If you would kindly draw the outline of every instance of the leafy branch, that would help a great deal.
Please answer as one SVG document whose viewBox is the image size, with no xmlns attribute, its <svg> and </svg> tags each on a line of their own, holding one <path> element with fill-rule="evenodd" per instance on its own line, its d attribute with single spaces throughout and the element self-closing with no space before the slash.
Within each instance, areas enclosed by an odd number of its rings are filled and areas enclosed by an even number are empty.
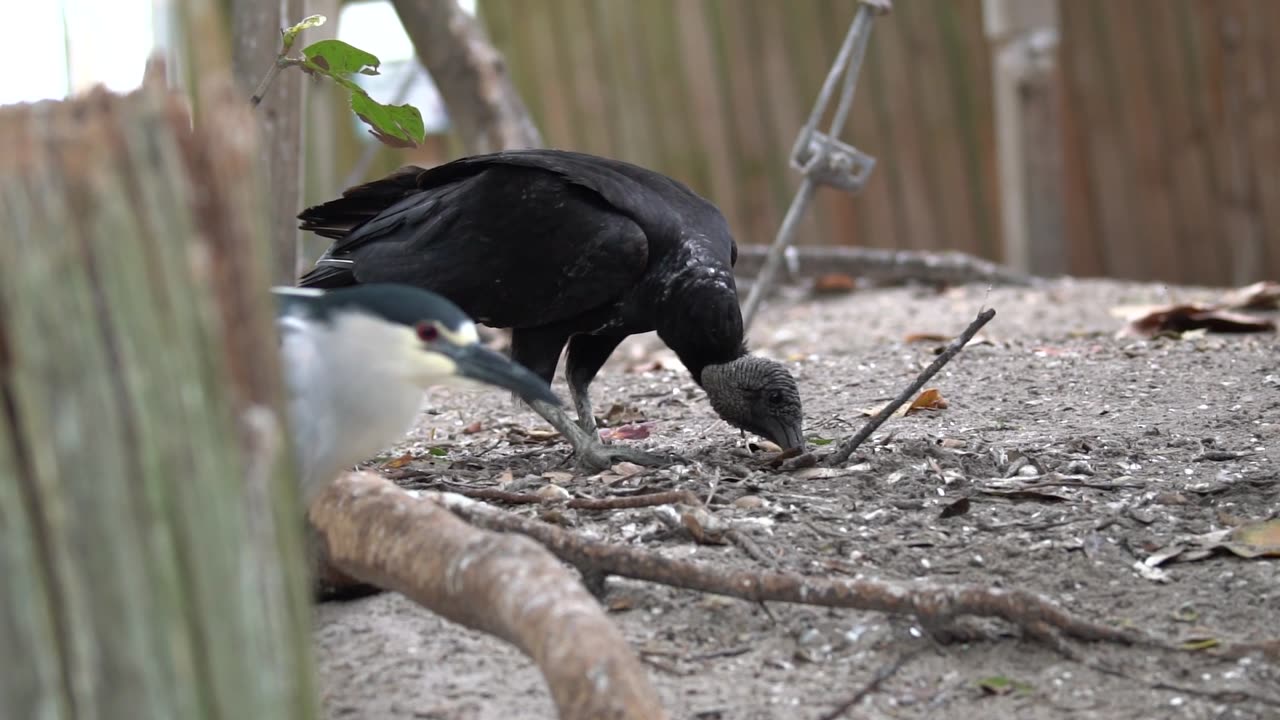
<svg viewBox="0 0 1280 720">
<path fill-rule="evenodd" d="M 410 104 L 396 105 L 382 104 L 371 98 L 365 90 L 349 76 L 357 74 L 379 75 L 380 60 L 373 54 L 336 39 L 323 40 L 303 48 L 300 55 L 289 55 L 301 31 L 322 25 L 327 19 L 322 15 L 313 15 L 282 31 L 281 50 L 250 99 L 252 105 L 256 107 L 279 72 L 286 67 L 297 67 L 309 75 L 326 77 L 349 91 L 351 108 L 362 121 L 371 127 L 369 132 L 382 143 L 395 147 L 415 147 L 425 138 L 425 127 L 420 111 Z"/>
</svg>

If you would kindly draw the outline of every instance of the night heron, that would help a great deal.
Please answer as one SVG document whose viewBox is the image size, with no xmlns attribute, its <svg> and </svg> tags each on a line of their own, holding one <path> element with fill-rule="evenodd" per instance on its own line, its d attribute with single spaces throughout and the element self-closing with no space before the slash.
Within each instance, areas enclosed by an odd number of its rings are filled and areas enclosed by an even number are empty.
<svg viewBox="0 0 1280 720">
<path fill-rule="evenodd" d="M 288 392 L 291 429 L 304 492 L 308 499 L 336 475 L 395 443 L 412 425 L 423 403 L 423 390 L 431 386 L 469 380 L 509 389 L 527 401 L 556 405 L 559 401 L 540 377 L 480 343 L 475 325 L 456 305 L 433 293 L 403 285 L 371 284 L 327 292 L 300 288 L 276 288 L 284 370 Z"/>
</svg>

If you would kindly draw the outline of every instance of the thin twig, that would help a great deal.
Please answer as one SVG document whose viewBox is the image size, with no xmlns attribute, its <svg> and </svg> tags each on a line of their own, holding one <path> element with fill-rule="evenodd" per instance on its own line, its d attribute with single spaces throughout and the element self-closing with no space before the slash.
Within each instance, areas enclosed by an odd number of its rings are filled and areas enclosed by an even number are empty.
<svg viewBox="0 0 1280 720">
<path fill-rule="evenodd" d="M 893 661 L 881 667 L 871 679 L 850 698 L 820 717 L 819 720 L 836 720 L 854 707 L 867 696 L 876 690 L 880 685 L 899 671 L 910 660 L 920 653 L 923 647 L 903 653 Z"/>
<path fill-rule="evenodd" d="M 837 466 L 845 463 L 862 442 L 890 417 L 902 405 L 911 400 L 938 371 L 961 351 L 974 335 L 996 315 L 995 309 L 988 309 L 981 312 L 962 334 L 946 347 L 942 353 L 918 376 L 914 382 L 861 427 L 857 433 L 843 443 L 826 461 L 827 466 Z"/>
<path fill-rule="evenodd" d="M 726 535 L 729 540 L 740 548 L 757 562 L 771 569 L 778 569 L 778 564 L 774 559 L 765 553 L 756 541 L 748 535 L 737 529 L 732 529 Z"/>
<path fill-rule="evenodd" d="M 251 106 L 256 107 L 260 104 L 264 96 L 270 85 L 283 67 L 281 61 L 284 57 L 278 56 L 272 63 L 256 89 L 250 99 Z"/>
</svg>

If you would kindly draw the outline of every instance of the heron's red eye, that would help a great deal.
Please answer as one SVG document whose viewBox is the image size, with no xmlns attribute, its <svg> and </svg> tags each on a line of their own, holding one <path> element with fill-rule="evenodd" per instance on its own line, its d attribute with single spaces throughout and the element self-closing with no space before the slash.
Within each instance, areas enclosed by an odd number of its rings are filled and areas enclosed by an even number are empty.
<svg viewBox="0 0 1280 720">
<path fill-rule="evenodd" d="M 439 329 L 434 323 L 423 322 L 416 325 L 416 333 L 420 340 L 430 343 L 436 340 L 439 335 Z"/>
</svg>

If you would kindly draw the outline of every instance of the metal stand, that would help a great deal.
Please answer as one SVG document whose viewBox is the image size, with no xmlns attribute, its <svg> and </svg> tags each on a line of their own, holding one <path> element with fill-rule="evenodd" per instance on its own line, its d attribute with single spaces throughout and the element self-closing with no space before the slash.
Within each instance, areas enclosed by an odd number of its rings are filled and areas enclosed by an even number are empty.
<svg viewBox="0 0 1280 720">
<path fill-rule="evenodd" d="M 790 158 L 791 166 L 803 173 L 803 179 L 786 214 L 762 268 L 743 307 L 744 328 L 749 328 L 765 294 L 773 284 L 784 254 L 791 242 L 794 230 L 818 185 L 827 185 L 855 193 L 863 187 L 875 165 L 875 159 L 839 139 L 851 108 L 857 81 L 875 15 L 890 12 L 891 0 L 862 0 L 851 26 L 834 63 L 826 78 L 806 124 L 799 133 Z M 842 73 L 844 78 L 840 99 L 827 133 L 815 129 L 826 110 Z"/>
</svg>

